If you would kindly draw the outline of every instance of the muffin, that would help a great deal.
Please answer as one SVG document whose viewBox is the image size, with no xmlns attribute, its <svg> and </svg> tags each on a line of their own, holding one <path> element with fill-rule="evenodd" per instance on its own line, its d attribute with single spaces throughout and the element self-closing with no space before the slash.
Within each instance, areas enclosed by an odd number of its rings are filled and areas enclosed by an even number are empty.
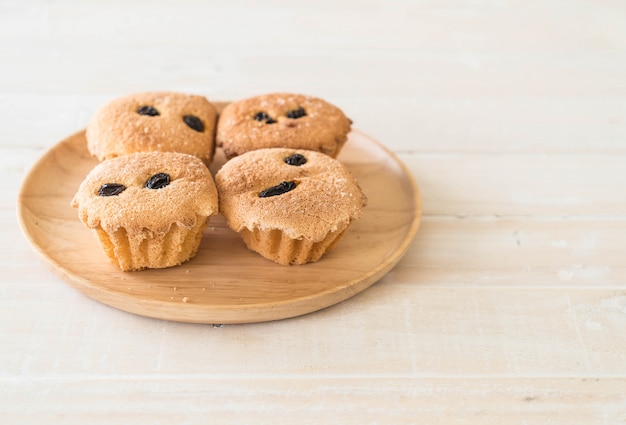
<svg viewBox="0 0 626 425">
<path fill-rule="evenodd" d="M 148 92 L 121 97 L 103 106 L 94 116 L 87 127 L 86 135 L 89 152 L 101 161 L 106 159 L 137 152 L 178 152 L 196 156 L 209 165 L 213 158 L 215 147 L 215 134 L 217 115 L 215 107 L 203 96 L 170 92 Z"/>
<path fill-rule="evenodd" d="M 275 93 L 250 98 L 231 103 L 224 108 L 218 120 L 216 139 L 217 146 L 222 148 L 226 157 L 231 158 L 251 150 L 277 147 L 318 151 L 333 157 L 337 156 L 345 143 L 352 123 L 339 108 L 319 98 L 298 94 Z"/>
<path fill-rule="evenodd" d="M 316 151 L 281 148 L 267 148 L 247 152 L 226 162 L 216 175 L 216 183 L 220 199 L 220 211 L 226 219 L 229 227 L 240 234 L 248 248 L 271 260 L 283 265 L 315 262 L 334 247 L 354 221 L 360 217 L 366 204 L 366 197 L 347 168 L 337 160 Z"/>
<path fill-rule="evenodd" d="M 200 159 L 189 154 L 152 152 L 131 154 L 103 161 L 92 170 L 81 184 L 72 201 L 72 206 L 78 208 L 78 216 L 85 226 L 95 231 L 101 246 L 109 259 L 123 271 L 141 270 L 147 268 L 163 268 L 178 265 L 190 259 L 196 254 L 210 216 L 218 213 L 218 200 L 216 187 L 210 172 Z"/>
</svg>

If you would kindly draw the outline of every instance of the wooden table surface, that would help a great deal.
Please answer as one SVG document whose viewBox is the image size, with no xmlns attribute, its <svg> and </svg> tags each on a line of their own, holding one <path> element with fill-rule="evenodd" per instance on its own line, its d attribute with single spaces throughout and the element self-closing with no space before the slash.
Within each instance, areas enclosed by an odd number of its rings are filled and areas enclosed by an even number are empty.
<svg viewBox="0 0 626 425">
<path fill-rule="evenodd" d="M 626 3 L 620 0 L 326 1 L 112 1 L 98 2 L 0 1 L 0 170 L 3 182 L 0 204 L 0 419 L 1 424 L 197 424 L 214 423 L 243 424 L 626 424 Z M 129 314 L 87 298 L 55 275 L 40 260 L 18 226 L 16 207 L 21 182 L 38 158 L 59 141 L 83 128 L 100 105 L 126 93 L 167 89 L 201 94 L 217 102 L 277 91 L 301 92 L 322 97 L 341 107 L 354 122 L 354 127 L 384 144 L 406 164 L 422 191 L 423 219 L 416 238 L 399 264 L 372 287 L 340 304 L 304 316 L 265 323 L 218 326 L 176 323 Z"/>
</svg>

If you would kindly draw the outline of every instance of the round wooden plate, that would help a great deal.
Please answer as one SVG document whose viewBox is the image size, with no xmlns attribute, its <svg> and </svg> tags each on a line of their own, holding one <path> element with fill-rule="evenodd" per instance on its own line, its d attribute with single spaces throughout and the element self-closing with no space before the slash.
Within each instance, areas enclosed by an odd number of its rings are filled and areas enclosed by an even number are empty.
<svg viewBox="0 0 626 425">
<path fill-rule="evenodd" d="M 22 230 L 36 250 L 63 279 L 89 297 L 118 309 L 150 317 L 175 321 L 216 324 L 257 322 L 282 319 L 313 312 L 345 300 L 366 289 L 386 274 L 404 255 L 419 226 L 421 211 L 419 191 L 412 177 L 400 160 L 380 144 L 358 131 L 352 131 L 338 159 L 344 162 L 358 180 L 369 201 L 362 218 L 356 221 L 335 248 L 318 262 L 299 266 L 280 266 L 247 249 L 236 233 L 228 229 L 222 216 L 212 217 L 196 257 L 180 266 L 164 269 L 135 272 L 121 272 L 107 260 L 92 232 L 83 226 L 70 202 L 80 183 L 97 162 L 87 151 L 85 133 L 81 131 L 60 142 L 43 155 L 24 180 L 18 199 L 18 214 Z M 214 174 L 225 161 L 220 150 L 211 168 Z"/>
</svg>

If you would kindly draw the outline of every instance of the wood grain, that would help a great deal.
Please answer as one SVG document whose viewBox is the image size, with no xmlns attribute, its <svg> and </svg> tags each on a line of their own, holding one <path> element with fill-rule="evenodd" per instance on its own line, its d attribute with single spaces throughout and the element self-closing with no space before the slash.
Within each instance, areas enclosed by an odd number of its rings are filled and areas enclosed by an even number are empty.
<svg viewBox="0 0 626 425">
<path fill-rule="evenodd" d="M 419 274 L 420 280 L 436 286 L 463 287 L 471 286 L 502 288 L 519 287 L 540 289 L 548 287 L 577 288 L 625 288 L 626 265 L 622 250 L 614 248 L 622 243 L 626 229 L 626 220 L 605 219 L 590 217 L 484 217 L 425 216 L 422 220 L 419 235 L 410 250 L 393 272 L 395 281 L 409 283 Z"/>
<path fill-rule="evenodd" d="M 61 281 L 54 282 L 48 275 L 46 282 L 57 284 L 48 286 L 17 284 L 4 288 L 14 299 L 0 298 L 0 309 L 6 317 L 20 317 L 20 321 L 7 321 L 1 325 L 7 342 L 0 356 L 0 388 L 4 378 L 18 380 L 24 378 L 59 380 L 76 377 L 114 380 L 125 376 L 148 380 L 164 375 L 169 376 L 238 379 L 259 376 L 290 379 L 314 379 L 322 375 L 332 379 L 348 375 L 361 378 L 410 377 L 417 379 L 437 378 L 490 377 L 526 378 L 531 377 L 626 378 L 626 345 L 620 335 L 626 303 L 626 291 L 622 289 L 507 288 L 435 287 L 427 281 L 395 282 L 393 272 L 372 287 L 334 307 L 286 320 L 218 327 L 163 321 L 125 313 L 88 299 Z M 110 342 L 126 338 L 132 340 L 124 351 Z M 49 347 L 43 357 L 37 348 L 42 346 Z M 33 273 L 31 280 L 42 276 Z"/>
<path fill-rule="evenodd" d="M 625 379 L 551 378 L 417 379 L 389 376 L 378 379 L 353 377 L 322 377 L 304 380 L 289 378 L 280 380 L 254 376 L 238 379 L 199 376 L 194 378 L 160 377 L 148 380 L 130 378 L 110 380 L 71 378 L 62 380 L 42 380 L 6 383 L 9 395 L 4 419 L 12 423 L 23 418 L 22 411 L 30 407 L 35 412 L 28 418 L 35 423 L 63 422 L 66 418 L 64 406 L 68 400 L 79 398 L 83 401 L 73 409 L 72 421 L 106 424 L 122 420 L 150 423 L 200 423 L 208 417 L 212 423 L 249 424 L 252 417 L 255 424 L 285 424 L 297 422 L 303 424 L 335 423 L 348 424 L 488 424 L 551 425 L 557 423 L 576 425 L 614 425 L 623 423 L 626 398 L 622 390 L 626 383 Z M 29 406 L 24 406 L 24 400 L 29 398 L 33 391 L 47 396 L 32 398 Z"/>
<path fill-rule="evenodd" d="M 385 1 L 322 0 L 314 2 L 232 0 L 228 2 L 188 0 L 184 2 L 112 0 L 105 2 L 27 0 L 0 3 L 0 164 L 3 185 L 0 195 L 0 412 L 1 424 L 78 424 L 91 423 L 158 424 L 253 423 L 626 425 L 626 268 L 624 258 L 626 211 L 626 11 L 623 0 L 507 0 Z M 235 99 L 272 91 L 304 92 L 326 98 L 342 108 L 358 128 L 395 152 L 419 183 L 425 213 L 415 240 L 401 261 L 375 285 L 331 308 L 286 320 L 218 327 L 158 320 L 124 312 L 87 298 L 45 267 L 19 229 L 15 208 L 20 186 L 32 164 L 59 141 L 85 125 L 101 104 L 127 93 L 163 89 L 205 94 L 210 100 Z"/>
</svg>

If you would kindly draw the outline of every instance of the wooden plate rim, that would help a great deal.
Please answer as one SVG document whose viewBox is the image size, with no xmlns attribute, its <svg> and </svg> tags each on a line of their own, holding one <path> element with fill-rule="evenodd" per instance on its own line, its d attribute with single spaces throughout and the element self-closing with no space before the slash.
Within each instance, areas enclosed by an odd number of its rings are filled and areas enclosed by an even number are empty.
<svg viewBox="0 0 626 425">
<path fill-rule="evenodd" d="M 250 323 L 284 319 L 314 312 L 331 306 L 350 298 L 366 289 L 379 280 L 393 268 L 405 254 L 417 233 L 421 220 L 421 196 L 417 183 L 404 163 L 388 148 L 373 138 L 357 130 L 353 132 L 375 144 L 402 170 L 402 177 L 409 183 L 414 200 L 414 214 L 405 236 L 394 251 L 384 260 L 362 275 L 317 293 L 304 295 L 297 298 L 267 303 L 251 303 L 243 305 L 195 304 L 184 304 L 184 309 L 189 312 L 188 319 L 177 316 L 173 317 L 161 311 L 163 301 L 139 298 L 130 293 L 99 286 L 95 288 L 89 279 L 69 271 L 38 244 L 30 230 L 26 211 L 28 204 L 25 193 L 37 170 L 43 166 L 61 145 L 85 133 L 84 129 L 67 137 L 46 150 L 31 167 L 23 179 L 18 195 L 17 212 L 20 228 L 34 250 L 51 270 L 82 293 L 89 297 L 112 307 L 135 314 L 165 320 L 199 323 Z M 327 297 L 332 299 L 320 307 L 314 308 L 308 307 L 309 301 Z M 291 313 L 287 315 L 277 313 L 283 305 L 291 306 Z M 93 297 L 90 292 L 95 290 L 100 294 L 106 294 L 106 299 Z M 199 312 L 207 318 L 199 321 L 191 318 Z M 130 308 L 127 304 L 128 299 L 137 304 L 137 308 Z M 172 302 L 171 306 L 180 306 L 179 302 Z M 217 314 L 207 314 L 215 311 Z"/>
</svg>

